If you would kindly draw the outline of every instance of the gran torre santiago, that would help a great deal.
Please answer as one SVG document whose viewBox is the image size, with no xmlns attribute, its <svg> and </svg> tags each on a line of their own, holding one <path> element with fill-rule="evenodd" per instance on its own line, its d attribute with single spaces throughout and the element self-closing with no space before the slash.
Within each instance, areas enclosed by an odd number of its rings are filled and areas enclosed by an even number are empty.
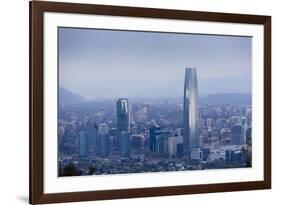
<svg viewBox="0 0 281 205">
<path fill-rule="evenodd" d="M 184 91 L 183 108 L 183 134 L 184 150 L 187 151 L 191 151 L 191 149 L 200 147 L 199 146 L 199 129 L 198 108 L 198 86 L 197 79 L 196 68 L 186 68 L 185 71 Z"/>
</svg>

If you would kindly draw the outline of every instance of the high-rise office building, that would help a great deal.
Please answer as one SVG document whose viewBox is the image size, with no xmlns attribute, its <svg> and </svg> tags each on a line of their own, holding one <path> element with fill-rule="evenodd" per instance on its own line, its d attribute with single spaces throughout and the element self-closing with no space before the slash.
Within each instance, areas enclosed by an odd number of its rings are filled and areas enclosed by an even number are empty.
<svg viewBox="0 0 281 205">
<path fill-rule="evenodd" d="M 84 157 L 88 156 L 89 150 L 88 136 L 86 132 L 82 131 L 79 133 L 78 144 L 78 149 L 79 155 L 80 157 Z"/>
<path fill-rule="evenodd" d="M 168 154 L 168 138 L 171 137 L 172 133 L 172 131 L 168 129 L 161 129 L 163 130 L 159 129 L 161 130 L 157 130 L 155 131 L 156 137 L 156 152 L 159 153 L 164 154 Z"/>
<path fill-rule="evenodd" d="M 92 152 L 96 151 L 97 149 L 97 140 L 98 130 L 98 126 L 91 118 L 87 124 L 86 128 L 88 135 L 89 147 L 89 151 Z"/>
<path fill-rule="evenodd" d="M 195 148 L 199 146 L 199 129 L 198 108 L 198 90 L 197 79 L 196 68 L 186 68 L 185 71 L 184 93 L 183 108 L 183 131 L 184 149 L 189 151 L 193 148 Z"/>
<path fill-rule="evenodd" d="M 242 145 L 243 143 L 243 130 L 241 125 L 235 125 L 230 128 L 231 132 L 231 144 L 234 145 Z"/>
<path fill-rule="evenodd" d="M 178 156 L 178 144 L 182 144 L 183 142 L 183 137 L 181 136 L 172 136 L 174 137 L 169 137 L 168 140 L 168 153 L 170 157 L 174 157 Z"/>
<path fill-rule="evenodd" d="M 124 131 L 120 133 L 120 137 L 119 140 L 120 146 L 119 148 L 121 156 L 129 156 L 130 152 L 130 134 L 127 132 Z"/>
<path fill-rule="evenodd" d="M 109 154 L 109 132 L 108 125 L 104 123 L 102 123 L 98 125 L 98 133 L 99 149 L 99 153 L 101 157 L 107 157 Z"/>
<path fill-rule="evenodd" d="M 128 99 L 122 98 L 123 99 L 118 99 L 116 104 L 117 108 L 117 128 L 118 134 L 125 131 L 126 132 L 130 132 L 130 108 Z"/>
<path fill-rule="evenodd" d="M 247 143 L 247 139 L 246 134 L 248 128 L 247 121 L 246 117 L 241 117 L 241 121 L 242 131 L 243 138 L 242 136 L 243 140 L 242 138 L 243 144 L 245 144 Z"/>
<path fill-rule="evenodd" d="M 161 129 L 160 128 L 156 123 L 152 123 L 154 124 L 149 128 L 149 148 L 151 152 L 156 152 L 156 131 Z"/>
<path fill-rule="evenodd" d="M 247 129 L 246 132 L 246 144 L 251 145 L 252 143 L 252 128 L 251 127 Z"/>
</svg>

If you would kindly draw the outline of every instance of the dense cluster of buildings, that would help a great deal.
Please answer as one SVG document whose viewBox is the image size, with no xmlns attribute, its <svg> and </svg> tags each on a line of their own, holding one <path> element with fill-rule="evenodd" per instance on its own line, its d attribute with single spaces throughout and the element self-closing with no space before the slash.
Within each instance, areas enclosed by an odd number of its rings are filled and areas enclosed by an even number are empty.
<svg viewBox="0 0 281 205">
<path fill-rule="evenodd" d="M 199 105 L 196 68 L 187 68 L 185 72 L 184 95 L 183 103 L 177 103 L 166 100 L 152 100 L 148 102 L 131 102 L 125 98 L 121 98 L 115 101 L 115 106 L 107 106 L 103 108 L 96 109 L 96 105 L 92 107 L 83 106 L 83 109 L 78 107 L 60 107 L 59 134 L 59 175 L 64 177 L 71 163 L 78 175 L 95 174 L 127 173 L 157 171 L 194 170 L 199 169 L 244 167 L 251 166 L 251 105 L 240 106 L 228 105 Z"/>
</svg>

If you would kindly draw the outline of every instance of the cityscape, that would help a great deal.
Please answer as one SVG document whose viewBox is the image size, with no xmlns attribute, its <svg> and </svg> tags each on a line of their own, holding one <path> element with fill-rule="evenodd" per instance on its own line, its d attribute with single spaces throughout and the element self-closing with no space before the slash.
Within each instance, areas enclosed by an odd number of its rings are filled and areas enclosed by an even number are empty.
<svg viewBox="0 0 281 205">
<path fill-rule="evenodd" d="M 59 176 L 93 175 L 108 174 L 154 172 L 229 168 L 251 167 L 251 105 L 236 106 L 232 105 L 199 105 L 196 68 L 186 68 L 182 104 L 179 100 L 161 99 L 148 101 L 144 100 L 132 101 L 126 98 L 120 98 L 115 101 L 109 100 L 98 102 L 90 102 L 74 105 L 60 104 L 59 113 Z"/>
<path fill-rule="evenodd" d="M 252 119 L 251 84 L 251 38 L 247 37 L 142 32 L 87 29 L 59 28 L 59 43 L 58 132 L 58 177 L 76 176 L 163 172 L 237 168 L 252 167 Z"/>
</svg>

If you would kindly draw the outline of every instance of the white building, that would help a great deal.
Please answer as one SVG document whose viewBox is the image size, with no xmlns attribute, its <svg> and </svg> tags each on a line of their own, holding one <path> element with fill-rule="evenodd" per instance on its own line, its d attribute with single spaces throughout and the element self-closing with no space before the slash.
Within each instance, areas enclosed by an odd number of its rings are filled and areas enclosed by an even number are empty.
<svg viewBox="0 0 281 205">
<path fill-rule="evenodd" d="M 169 137 L 168 140 L 168 153 L 170 157 L 173 157 L 177 155 L 177 145 L 181 143 L 183 143 L 183 136 L 176 136 L 174 137 Z"/>
<path fill-rule="evenodd" d="M 203 150 L 202 152 L 200 148 L 195 148 L 191 150 L 191 155 L 190 156 L 192 160 L 203 160 Z"/>
</svg>

